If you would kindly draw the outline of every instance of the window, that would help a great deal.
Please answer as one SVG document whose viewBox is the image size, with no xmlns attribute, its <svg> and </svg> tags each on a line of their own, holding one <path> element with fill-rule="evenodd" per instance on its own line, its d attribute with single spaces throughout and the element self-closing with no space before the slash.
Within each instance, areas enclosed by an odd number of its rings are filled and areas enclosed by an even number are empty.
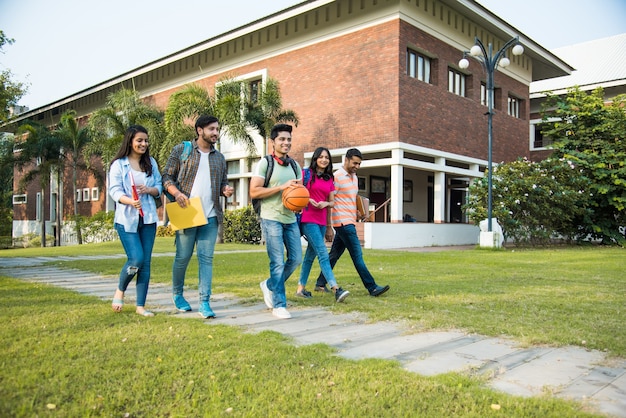
<svg viewBox="0 0 626 418">
<path fill-rule="evenodd" d="M 21 204 L 26 204 L 27 202 L 27 195 L 25 194 L 20 194 L 18 195 L 13 195 L 13 203 L 14 205 Z"/>
<path fill-rule="evenodd" d="M 57 215 L 57 210 L 56 212 L 57 206 L 58 193 L 51 193 L 50 198 L 50 220 L 55 220 Z"/>
<path fill-rule="evenodd" d="M 427 83 L 431 83 L 431 59 L 427 57 L 409 49 L 407 52 L 407 74 L 411 77 Z"/>
<path fill-rule="evenodd" d="M 42 203 L 42 196 L 40 192 L 38 192 L 36 196 L 36 221 L 41 221 L 42 219 L 41 209 Z"/>
<path fill-rule="evenodd" d="M 238 187 L 239 181 L 235 181 L 229 180 L 228 183 L 233 189 L 233 193 L 230 197 L 226 198 L 227 205 L 233 207 L 239 206 L 238 205 L 237 197 L 238 195 Z"/>
<path fill-rule="evenodd" d="M 233 160 L 231 161 L 227 161 L 227 173 L 230 174 L 239 174 L 240 172 L 240 160 Z"/>
<path fill-rule="evenodd" d="M 487 91 L 486 83 L 482 82 L 481 81 L 480 90 L 480 101 L 481 105 L 488 106 L 488 102 Z"/>
<path fill-rule="evenodd" d="M 546 148 L 550 147 L 553 143 L 553 139 L 549 137 L 543 135 L 542 130 L 547 128 L 546 124 L 537 123 L 531 125 L 531 139 L 532 149 L 539 149 Z"/>
<path fill-rule="evenodd" d="M 458 71 L 453 69 L 449 68 L 448 73 L 448 91 L 457 95 L 465 97 L 465 80 L 466 76 Z"/>
<path fill-rule="evenodd" d="M 88 188 L 84 188 L 82 191 L 82 201 L 86 202 L 90 200 L 90 189 Z"/>
<path fill-rule="evenodd" d="M 96 187 L 95 187 L 91 189 L 91 200 L 94 201 L 98 201 L 99 199 L 99 189 Z"/>
<path fill-rule="evenodd" d="M 253 103 L 258 103 L 259 100 L 260 88 L 262 81 L 261 79 L 257 79 L 249 82 L 249 87 L 250 101 Z"/>
<path fill-rule="evenodd" d="M 521 100 L 515 97 L 509 96 L 508 99 L 508 114 L 511 116 L 518 118 L 520 117 L 520 104 Z"/>
<path fill-rule="evenodd" d="M 82 191 L 81 189 L 77 189 L 76 192 L 76 202 L 81 202 L 82 200 Z"/>
</svg>

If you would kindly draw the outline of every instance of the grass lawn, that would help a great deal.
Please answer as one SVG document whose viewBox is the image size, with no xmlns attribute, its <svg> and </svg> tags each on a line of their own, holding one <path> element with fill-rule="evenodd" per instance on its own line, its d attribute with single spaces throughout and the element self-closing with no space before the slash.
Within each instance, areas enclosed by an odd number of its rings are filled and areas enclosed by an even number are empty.
<svg viewBox="0 0 626 418">
<path fill-rule="evenodd" d="M 453 374 L 427 378 L 401 370 L 396 363 L 380 360 L 351 361 L 335 357 L 328 346 L 293 347 L 278 333 L 245 334 L 233 327 L 206 325 L 201 321 L 184 321 L 165 314 L 150 318 L 111 314 L 110 303 L 64 290 L 2 278 L 4 301 L 0 307 L 3 367 L 0 372 L 0 416 L 38 416 L 48 412 L 61 416 L 191 416 L 220 416 L 230 411 L 232 416 L 483 416 L 499 414 L 509 417 L 587 416 L 579 405 L 547 398 L 517 398 L 484 389 L 480 380 Z M 425 253 L 365 250 L 366 261 L 379 284 L 391 284 L 391 292 L 380 298 L 369 298 L 346 254 L 335 268 L 340 285 L 352 293 L 345 304 L 334 304 L 332 296 L 315 293 L 311 300 L 293 298 L 299 271 L 288 282 L 288 301 L 296 305 L 325 306 L 337 312 L 358 311 L 367 313 L 372 320 L 402 320 L 415 330 L 460 329 L 491 336 L 506 336 L 527 344 L 576 345 L 606 351 L 614 356 L 626 357 L 626 331 L 622 323 L 626 304 L 626 281 L 623 277 L 624 250 L 618 248 L 579 247 L 532 250 L 478 250 Z M 268 259 L 261 246 L 219 244 L 216 249 L 213 293 L 232 293 L 245 300 L 261 302 L 258 282 L 267 277 Z M 0 251 L 0 257 L 122 253 L 120 242 L 94 245 Z M 66 266 L 112 276 L 112 294 L 124 258 L 95 263 L 91 261 L 54 262 Z M 170 283 L 172 255 L 153 257 L 153 282 Z M 158 238 L 154 253 L 173 253 L 172 238 Z M 197 264 L 193 257 L 187 283 L 195 288 Z M 317 273 L 314 268 L 308 283 L 311 290 Z"/>
</svg>

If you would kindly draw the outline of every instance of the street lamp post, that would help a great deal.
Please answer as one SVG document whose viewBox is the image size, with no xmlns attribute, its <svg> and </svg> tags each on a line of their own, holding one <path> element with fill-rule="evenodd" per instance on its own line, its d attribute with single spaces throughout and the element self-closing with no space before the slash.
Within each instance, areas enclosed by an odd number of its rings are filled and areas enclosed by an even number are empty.
<svg viewBox="0 0 626 418">
<path fill-rule="evenodd" d="M 489 43 L 487 49 L 478 37 L 476 37 L 474 46 L 470 49 L 469 54 L 481 62 L 486 74 L 486 87 L 488 111 L 488 193 L 488 232 L 492 232 L 492 146 L 493 136 L 492 129 L 494 90 L 494 74 L 498 66 L 506 67 L 510 64 L 510 60 L 506 57 L 506 51 L 513 45 L 512 51 L 513 55 L 521 55 L 524 51 L 523 47 L 519 44 L 519 37 L 515 37 L 509 40 L 501 49 L 494 53 L 492 44 Z M 459 67 L 465 69 L 469 67 L 469 61 L 466 57 L 469 52 L 465 52 L 463 57 L 459 62 Z"/>
</svg>

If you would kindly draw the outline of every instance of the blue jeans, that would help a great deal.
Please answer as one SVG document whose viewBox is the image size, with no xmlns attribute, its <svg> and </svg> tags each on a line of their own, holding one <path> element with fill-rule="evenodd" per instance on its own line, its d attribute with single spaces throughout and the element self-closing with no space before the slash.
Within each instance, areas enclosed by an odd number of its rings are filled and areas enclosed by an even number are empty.
<svg viewBox="0 0 626 418">
<path fill-rule="evenodd" d="M 325 238 L 326 226 L 308 222 L 302 224 L 302 230 L 307 239 L 308 245 L 303 260 L 300 275 L 299 285 L 306 286 L 313 262 L 317 255 L 321 271 L 331 287 L 337 286 L 337 282 L 333 273 L 325 243 Z"/>
<path fill-rule="evenodd" d="M 199 298 L 200 302 L 208 302 L 210 298 L 212 285 L 212 275 L 214 251 L 218 232 L 218 224 L 217 217 L 209 217 L 206 225 L 184 229 L 176 231 L 176 236 L 175 240 L 176 248 L 176 253 L 172 269 L 173 285 L 172 289 L 173 295 L 182 295 L 186 271 L 195 246 L 196 248 L 199 267 L 198 278 L 198 282 Z"/>
<path fill-rule="evenodd" d="M 137 276 L 136 285 L 136 306 L 141 307 L 145 306 L 150 278 L 151 272 L 151 257 L 156 235 L 156 223 L 147 224 L 143 224 L 143 220 L 140 216 L 137 232 L 126 232 L 123 225 L 115 223 L 115 227 L 127 256 L 127 260 L 120 273 L 118 288 L 120 291 L 125 292 L 133 277 Z"/>
<path fill-rule="evenodd" d="M 353 263 L 366 289 L 371 293 L 377 286 L 373 277 L 367 268 L 363 259 L 361 245 L 358 238 L 355 225 L 351 224 L 339 227 L 335 227 L 335 235 L 329 255 L 331 268 L 334 268 L 337 262 L 347 248 Z M 325 286 L 327 281 L 322 271 L 318 277 L 316 286 Z"/>
<path fill-rule="evenodd" d="M 289 224 L 284 224 L 280 222 L 266 219 L 261 219 L 261 225 L 264 236 L 266 240 L 266 246 L 270 264 L 270 276 L 267 281 L 267 287 L 273 294 L 273 304 L 275 308 L 282 307 L 286 307 L 286 299 L 285 282 L 302 262 L 302 249 L 298 224 L 296 222 Z M 284 259 L 285 248 L 287 253 L 287 260 Z"/>
</svg>

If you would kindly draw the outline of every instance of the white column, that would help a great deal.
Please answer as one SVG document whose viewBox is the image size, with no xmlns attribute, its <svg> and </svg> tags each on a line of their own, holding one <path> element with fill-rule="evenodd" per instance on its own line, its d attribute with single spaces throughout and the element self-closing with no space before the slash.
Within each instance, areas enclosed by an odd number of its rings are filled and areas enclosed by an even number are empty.
<svg viewBox="0 0 626 418">
<path fill-rule="evenodd" d="M 390 168 L 391 180 L 390 222 L 394 223 L 402 221 L 403 217 L 402 210 L 403 212 L 403 166 L 400 164 L 392 164 Z M 403 154 L 403 150 L 399 149 L 392 149 L 392 162 L 401 161 Z"/>
<path fill-rule="evenodd" d="M 444 171 L 437 171 L 434 174 L 434 223 L 445 223 L 446 203 L 445 195 L 446 187 L 446 177 Z M 440 166 L 442 170 L 445 166 L 445 158 L 435 158 L 435 163 Z"/>
<path fill-rule="evenodd" d="M 249 192 L 249 177 L 243 177 L 239 179 L 239 196 L 237 196 L 237 202 L 239 202 L 241 208 L 245 207 L 246 205 L 250 203 Z M 244 174 L 247 170 L 247 162 L 245 157 L 240 160 L 240 172 Z"/>
</svg>

